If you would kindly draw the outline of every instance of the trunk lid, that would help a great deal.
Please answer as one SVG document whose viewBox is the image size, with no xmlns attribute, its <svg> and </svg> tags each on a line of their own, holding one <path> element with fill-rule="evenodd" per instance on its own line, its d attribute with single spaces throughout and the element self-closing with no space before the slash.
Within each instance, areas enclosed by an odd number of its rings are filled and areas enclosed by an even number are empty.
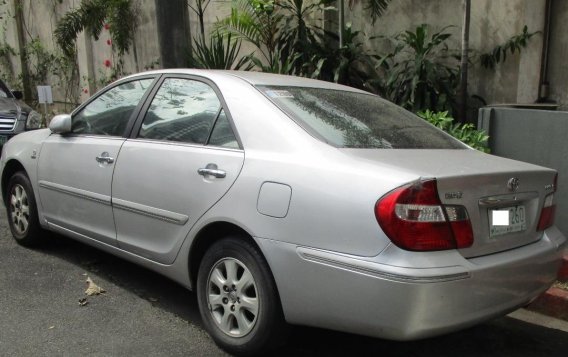
<svg viewBox="0 0 568 357">
<path fill-rule="evenodd" d="M 542 232 L 536 231 L 545 196 L 554 191 L 553 183 L 556 171 L 551 169 L 486 154 L 473 150 L 384 150 L 362 149 L 340 149 L 346 154 L 358 160 L 375 162 L 380 167 L 386 166 L 395 167 L 402 171 L 415 174 L 421 178 L 436 178 L 439 196 L 443 205 L 460 205 L 466 207 L 473 228 L 474 242 L 471 247 L 459 250 L 464 257 L 476 257 L 511 249 L 537 241 L 542 237 Z M 497 226 L 491 223 L 496 214 L 503 218 L 502 213 L 493 214 L 493 211 L 507 211 L 513 221 L 511 225 Z"/>
</svg>

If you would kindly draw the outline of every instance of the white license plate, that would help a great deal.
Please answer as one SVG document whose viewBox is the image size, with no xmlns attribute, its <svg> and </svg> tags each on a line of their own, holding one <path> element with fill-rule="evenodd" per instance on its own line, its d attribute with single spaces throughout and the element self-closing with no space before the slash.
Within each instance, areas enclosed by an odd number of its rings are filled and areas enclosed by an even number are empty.
<svg viewBox="0 0 568 357">
<path fill-rule="evenodd" d="M 520 205 L 518 206 L 501 208 L 494 210 L 489 210 L 490 233 L 490 237 L 493 237 L 511 233 L 520 232 L 526 230 L 526 211 L 524 206 Z"/>
</svg>

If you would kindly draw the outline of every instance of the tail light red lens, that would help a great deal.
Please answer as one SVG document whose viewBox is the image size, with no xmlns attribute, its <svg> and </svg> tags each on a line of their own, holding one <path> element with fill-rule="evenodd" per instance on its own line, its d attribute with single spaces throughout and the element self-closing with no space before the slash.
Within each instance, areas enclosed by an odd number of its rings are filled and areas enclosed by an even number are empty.
<svg viewBox="0 0 568 357">
<path fill-rule="evenodd" d="M 473 234 L 471 225 L 465 206 L 445 206 L 440 202 L 437 190 L 436 180 L 429 180 L 414 183 L 401 187 L 391 192 L 379 200 L 375 207 L 375 215 L 380 226 L 393 243 L 403 249 L 415 251 L 430 251 L 463 248 L 471 246 L 473 242 Z"/>
<path fill-rule="evenodd" d="M 554 224 L 555 213 L 556 207 L 554 199 L 554 193 L 557 188 L 557 183 L 558 175 L 556 174 L 554 178 L 553 187 L 553 193 L 547 195 L 544 202 L 539 221 L 537 228 L 538 232 L 544 230 L 550 227 Z"/>
</svg>

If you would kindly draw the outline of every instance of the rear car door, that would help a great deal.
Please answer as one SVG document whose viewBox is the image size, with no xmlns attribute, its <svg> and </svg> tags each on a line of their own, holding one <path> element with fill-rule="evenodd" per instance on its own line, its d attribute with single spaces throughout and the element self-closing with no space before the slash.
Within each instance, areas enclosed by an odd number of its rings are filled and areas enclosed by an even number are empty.
<svg viewBox="0 0 568 357">
<path fill-rule="evenodd" d="M 115 170 L 112 187 L 112 198 L 118 243 L 121 248 L 161 263 L 168 264 L 173 262 L 183 241 L 196 221 L 228 191 L 240 172 L 244 159 L 244 153 L 239 143 L 229 114 L 220 94 L 212 83 L 199 78 L 170 76 L 163 78 L 143 110 L 130 138 L 124 143 Z"/>
<path fill-rule="evenodd" d="M 151 87 L 154 77 L 145 77 L 121 82 L 105 91 L 77 110 L 72 117 L 72 132 L 67 134 L 53 134 L 43 143 L 38 164 L 39 192 L 43 212 L 46 219 L 53 228 L 77 233 L 116 246 L 116 234 L 111 205 L 111 187 L 113 171 L 119 155 L 120 149 L 125 140 L 125 134 L 145 96 Z"/>
</svg>

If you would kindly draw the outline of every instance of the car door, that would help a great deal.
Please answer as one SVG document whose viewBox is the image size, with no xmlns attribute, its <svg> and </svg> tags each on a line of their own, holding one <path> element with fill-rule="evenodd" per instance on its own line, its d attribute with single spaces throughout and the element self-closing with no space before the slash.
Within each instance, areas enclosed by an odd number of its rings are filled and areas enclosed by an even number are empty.
<svg viewBox="0 0 568 357">
<path fill-rule="evenodd" d="M 168 264 L 173 262 L 182 243 L 191 228 L 200 217 L 225 194 L 240 173 L 244 159 L 244 153 L 239 144 L 226 109 L 219 94 L 210 83 L 188 77 L 165 77 L 141 115 L 131 137 L 124 143 L 115 170 L 112 187 L 112 198 L 118 243 L 121 248 L 161 263 Z"/>
<path fill-rule="evenodd" d="M 52 134 L 44 143 L 41 150 L 38 165 L 39 191 L 42 209 L 45 218 L 53 228 L 72 232 L 111 244 L 116 245 L 116 234 L 111 205 L 111 185 L 114 168 L 119 156 L 120 149 L 125 140 L 128 124 L 132 125 L 137 109 L 152 84 L 154 77 L 147 77 L 139 79 L 124 81 L 110 88 L 79 109 L 72 116 L 72 133 L 62 134 Z"/>
</svg>

